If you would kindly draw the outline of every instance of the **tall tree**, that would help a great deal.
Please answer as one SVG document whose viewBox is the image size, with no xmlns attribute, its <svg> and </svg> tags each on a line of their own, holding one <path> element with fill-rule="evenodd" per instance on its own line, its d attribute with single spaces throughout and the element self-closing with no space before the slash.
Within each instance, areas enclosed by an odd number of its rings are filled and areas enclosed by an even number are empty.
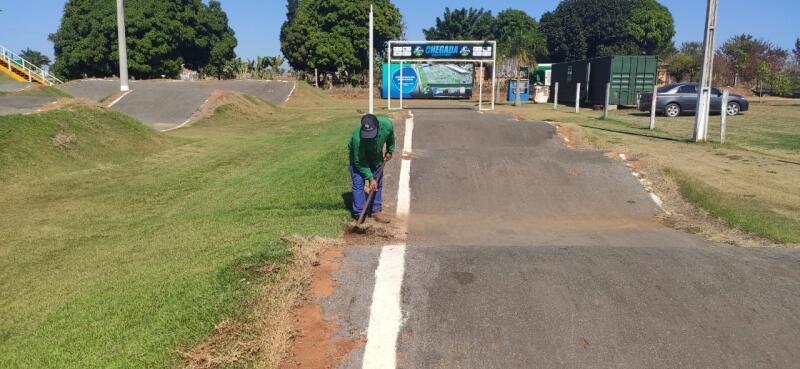
<svg viewBox="0 0 800 369">
<path fill-rule="evenodd" d="M 662 50 L 672 48 L 672 39 L 675 33 L 673 17 L 668 9 L 654 0 L 608 0 L 604 1 L 588 0 L 563 0 L 555 10 L 544 14 L 540 24 L 542 32 L 546 35 L 551 53 L 551 60 L 556 62 L 582 59 L 617 54 L 660 54 Z"/>
<path fill-rule="evenodd" d="M 765 62 L 773 73 L 779 71 L 788 57 L 788 52 L 762 39 L 756 39 L 751 35 L 743 34 L 734 36 L 727 40 L 720 48 L 717 53 L 720 59 L 733 74 L 733 81 L 736 86 L 740 81 L 747 82 L 752 82 L 758 79 L 758 66 L 761 61 Z"/>
<path fill-rule="evenodd" d="M 327 74 L 338 74 L 341 79 L 356 79 L 365 72 L 368 66 L 369 37 L 368 32 L 369 4 L 374 4 L 375 16 L 375 34 L 374 47 L 379 56 L 385 53 L 384 43 L 399 36 L 402 29 L 402 19 L 399 11 L 390 0 L 304 0 L 297 3 L 289 2 L 286 22 L 281 29 L 281 50 L 291 66 L 298 71 L 312 72 L 316 68 Z"/>
<path fill-rule="evenodd" d="M 207 5 L 201 0 L 126 0 L 126 28 L 128 39 L 129 70 L 131 75 L 137 78 L 146 78 L 179 75 L 181 66 L 185 64 L 200 70 L 221 68 L 225 59 L 233 58 L 236 39 L 218 0 L 210 0 Z M 104 77 L 116 75 L 118 68 L 118 61 L 115 0 L 68 0 L 65 5 L 60 28 L 49 37 L 54 44 L 56 57 L 53 69 L 57 74 L 69 78 L 85 76 Z"/>
<path fill-rule="evenodd" d="M 423 29 L 423 33 L 427 40 L 486 40 L 494 36 L 495 20 L 491 12 L 483 9 L 467 8 L 456 9 L 451 11 L 447 6 L 442 17 L 437 17 L 435 26 L 427 29 Z"/>
<path fill-rule="evenodd" d="M 795 62 L 800 63 L 800 38 L 797 38 L 795 43 L 794 48 L 792 52 L 795 60 Z"/>
<path fill-rule="evenodd" d="M 41 68 L 48 66 L 51 64 L 50 58 L 38 51 L 33 50 L 29 48 L 27 48 L 21 52 L 20 51 L 20 56 L 27 61 Z"/>
<path fill-rule="evenodd" d="M 547 43 L 544 37 L 538 30 L 538 26 L 537 21 L 522 10 L 508 9 L 499 13 L 495 22 L 494 36 L 498 42 L 498 54 L 504 58 L 514 60 L 517 66 L 531 66 L 535 65 L 537 57 L 547 55 Z M 517 67 L 517 71 L 516 92 L 516 97 L 515 106 L 521 106 L 521 93 L 522 83 L 520 74 Z"/>
<path fill-rule="evenodd" d="M 216 0 L 210 0 L 208 3 L 208 10 L 200 13 L 202 18 L 200 24 L 204 31 L 207 39 L 208 45 L 203 44 L 201 50 L 205 51 L 208 46 L 211 46 L 207 54 L 202 53 L 196 56 L 203 73 L 207 75 L 214 75 L 221 76 L 223 68 L 226 62 L 236 56 L 234 50 L 238 44 L 234 31 L 229 25 L 229 20 L 227 14 L 222 8 L 220 1 Z M 203 58 L 207 55 L 207 59 Z"/>
<path fill-rule="evenodd" d="M 680 82 L 695 81 L 699 80 L 700 73 L 702 65 L 702 60 L 703 54 L 701 42 L 686 42 L 681 45 L 680 51 L 667 60 L 668 64 L 667 71 L 673 78 Z"/>
</svg>

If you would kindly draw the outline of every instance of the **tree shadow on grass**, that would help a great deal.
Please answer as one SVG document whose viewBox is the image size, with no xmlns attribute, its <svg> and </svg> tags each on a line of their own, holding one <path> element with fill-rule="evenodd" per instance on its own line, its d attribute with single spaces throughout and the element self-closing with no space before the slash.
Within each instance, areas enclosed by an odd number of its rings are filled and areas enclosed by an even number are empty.
<svg viewBox="0 0 800 369">
<path fill-rule="evenodd" d="M 583 127 L 609 132 L 630 135 L 661 140 L 676 142 L 687 143 L 692 141 L 689 139 L 679 139 L 670 137 L 660 136 L 651 134 L 632 132 L 630 131 L 618 130 L 606 128 L 589 125 L 583 125 Z"/>
</svg>

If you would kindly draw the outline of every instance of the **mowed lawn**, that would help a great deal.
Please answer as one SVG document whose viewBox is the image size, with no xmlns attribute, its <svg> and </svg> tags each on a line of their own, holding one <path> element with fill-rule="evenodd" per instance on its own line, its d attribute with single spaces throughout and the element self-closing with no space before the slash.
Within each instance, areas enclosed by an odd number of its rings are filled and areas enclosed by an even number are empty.
<svg viewBox="0 0 800 369">
<path fill-rule="evenodd" d="M 676 118 L 657 117 L 655 130 L 649 130 L 649 114 L 630 109 L 613 110 L 607 120 L 601 119 L 602 112 L 584 108 L 578 114 L 574 113 L 574 107 L 560 106 L 554 111 L 551 104 L 532 104 L 518 109 L 504 105 L 499 110 L 513 112 L 530 119 L 555 121 L 581 126 L 595 146 L 604 149 L 626 152 L 658 165 L 676 180 L 684 197 L 728 223 L 758 235 L 780 243 L 800 244 L 800 100 L 767 100 L 763 103 L 751 100 L 751 110 L 741 115 L 728 118 L 727 139 L 724 145 L 719 143 L 720 116 L 711 116 L 709 143 L 699 144 L 690 142 L 693 130 L 694 116 L 684 116 Z"/>
<path fill-rule="evenodd" d="M 348 190 L 346 141 L 359 116 L 351 104 L 328 101 L 301 86 L 299 93 L 306 98 L 319 99 L 314 106 L 301 108 L 276 108 L 253 98 L 233 97 L 212 116 L 188 128 L 159 134 L 120 114 L 96 107 L 73 106 L 29 116 L 0 117 L 0 354 L 0 368 L 167 368 L 181 361 L 180 351 L 187 351 L 215 328 L 222 319 L 244 313 L 261 285 L 270 281 L 256 271 L 266 263 L 285 263 L 292 255 L 283 237 L 297 234 L 338 237 L 348 216 L 341 195 Z"/>
</svg>

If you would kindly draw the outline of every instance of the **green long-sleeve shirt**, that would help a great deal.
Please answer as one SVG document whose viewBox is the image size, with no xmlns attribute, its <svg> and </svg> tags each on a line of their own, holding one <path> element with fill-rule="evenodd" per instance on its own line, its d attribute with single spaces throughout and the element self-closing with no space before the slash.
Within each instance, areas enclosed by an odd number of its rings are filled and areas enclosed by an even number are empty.
<svg viewBox="0 0 800 369">
<path fill-rule="evenodd" d="M 371 180 L 374 174 L 370 168 L 383 162 L 383 149 L 385 144 L 387 153 L 394 153 L 396 146 L 396 141 L 393 126 L 390 119 L 384 116 L 378 116 L 378 133 L 374 140 L 366 140 L 361 138 L 361 126 L 359 125 L 354 131 L 348 145 L 350 163 L 355 169 L 359 171 L 366 180 Z"/>
</svg>

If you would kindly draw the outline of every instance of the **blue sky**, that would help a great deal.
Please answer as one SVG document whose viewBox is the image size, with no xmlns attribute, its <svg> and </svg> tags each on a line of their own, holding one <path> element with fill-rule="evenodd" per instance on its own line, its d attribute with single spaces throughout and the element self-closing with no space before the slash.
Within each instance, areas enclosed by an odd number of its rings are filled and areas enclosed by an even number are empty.
<svg viewBox="0 0 800 369">
<path fill-rule="evenodd" d="M 795 39 L 800 36 L 800 29 L 798 25 L 796 0 L 720 0 L 719 29 L 718 44 L 734 34 L 747 33 L 764 38 L 786 49 L 793 48 Z M 0 44 L 16 51 L 29 47 L 53 56 L 52 44 L 47 40 L 48 34 L 54 32 L 58 27 L 64 4 L 64 0 L 28 0 L 24 1 L 0 1 Z M 238 54 L 248 59 L 258 55 L 275 55 L 280 53 L 279 30 L 285 18 L 285 0 L 221 0 L 239 40 Z M 400 9 L 407 26 L 407 34 L 409 39 L 423 39 L 421 30 L 434 24 L 436 16 L 441 15 L 445 6 L 453 8 L 464 7 L 486 8 L 495 12 L 511 7 L 524 10 L 538 20 L 543 12 L 554 9 L 560 0 L 494 0 L 490 2 L 478 0 L 393 0 Z M 659 0 L 671 10 L 676 21 L 676 44 L 689 40 L 701 40 L 705 15 L 705 0 Z"/>
</svg>

